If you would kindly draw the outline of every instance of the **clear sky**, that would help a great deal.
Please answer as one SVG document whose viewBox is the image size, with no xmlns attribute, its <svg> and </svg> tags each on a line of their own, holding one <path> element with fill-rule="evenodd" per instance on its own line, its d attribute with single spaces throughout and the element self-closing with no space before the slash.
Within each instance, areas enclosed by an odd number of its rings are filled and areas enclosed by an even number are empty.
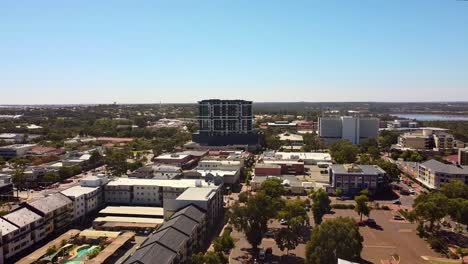
<svg viewBox="0 0 468 264">
<path fill-rule="evenodd" d="M 0 5 L 0 104 L 87 103 L 147 103 L 192 102 L 207 98 L 238 98 L 263 101 L 468 101 L 468 1 L 452 0 L 291 0 L 258 0 L 120 1 L 39 1 L 1 0 Z"/>
</svg>

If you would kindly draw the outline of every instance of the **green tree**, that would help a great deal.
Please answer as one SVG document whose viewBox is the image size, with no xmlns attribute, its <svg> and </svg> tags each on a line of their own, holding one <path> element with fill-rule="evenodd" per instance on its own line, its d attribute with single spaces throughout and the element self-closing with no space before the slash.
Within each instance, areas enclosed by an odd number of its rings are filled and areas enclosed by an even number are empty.
<svg viewBox="0 0 468 264">
<path fill-rule="evenodd" d="M 385 130 L 381 131 L 378 139 L 380 147 L 386 150 L 390 149 L 391 146 L 398 143 L 398 140 L 399 134 L 393 131 L 390 131 Z"/>
<path fill-rule="evenodd" d="M 304 134 L 303 139 L 304 145 L 303 150 L 306 152 L 314 151 L 316 152 L 317 151 L 325 148 L 325 145 L 323 141 L 317 134 L 313 133 L 306 133 L 308 134 Z"/>
<path fill-rule="evenodd" d="M 322 223 L 322 219 L 325 214 L 330 212 L 331 208 L 330 203 L 331 205 L 331 201 L 328 196 L 328 194 L 322 189 L 318 189 L 320 190 L 316 191 L 313 197 L 313 203 L 312 208 L 314 220 L 315 224 L 318 225 Z"/>
<path fill-rule="evenodd" d="M 19 189 L 24 187 L 26 183 L 25 168 L 25 163 L 23 162 L 18 162 L 13 164 L 13 168 L 14 168 L 12 175 L 12 181 L 17 190 L 17 197 L 19 197 Z"/>
<path fill-rule="evenodd" d="M 352 163 L 356 162 L 358 154 L 359 154 L 359 149 L 358 147 L 347 140 L 338 140 L 337 142 L 333 143 L 330 147 L 330 153 L 333 158 L 337 163 L 341 164 Z"/>
<path fill-rule="evenodd" d="M 360 195 L 365 195 L 363 196 L 369 197 L 370 195 L 370 193 L 368 189 L 364 189 L 360 191 Z"/>
<path fill-rule="evenodd" d="M 280 210 L 278 214 L 278 218 L 287 220 L 288 221 L 288 225 L 293 229 L 291 230 L 297 230 L 301 227 L 305 225 L 308 220 L 308 217 L 307 212 L 305 209 L 305 203 L 301 200 L 299 198 L 297 199 L 286 200 L 286 201 L 282 209 Z"/>
<path fill-rule="evenodd" d="M 278 150 L 282 145 L 282 143 L 278 135 L 280 131 L 279 131 L 272 129 L 268 129 L 264 131 L 264 139 L 265 147 L 268 149 L 274 150 Z"/>
<path fill-rule="evenodd" d="M 397 165 L 391 162 L 380 159 L 378 161 L 377 159 L 376 165 L 377 165 L 384 170 L 391 180 L 394 181 L 400 177 L 401 172 Z"/>
<path fill-rule="evenodd" d="M 365 195 L 360 195 L 355 197 L 355 201 L 356 205 L 355 206 L 355 210 L 360 216 L 360 220 L 362 223 L 362 219 L 363 215 L 367 216 L 367 218 L 370 214 L 371 209 L 368 205 L 367 203 L 369 200 L 367 196 Z"/>
<path fill-rule="evenodd" d="M 278 198 L 285 194 L 286 192 L 285 188 L 283 187 L 282 182 L 280 179 L 276 178 L 270 178 L 264 181 L 263 181 L 260 187 L 259 191 L 264 193 L 269 196 L 273 198 Z"/>
<path fill-rule="evenodd" d="M 441 186 L 441 191 L 446 197 L 451 198 L 459 198 L 468 199 L 468 185 L 463 182 L 463 181 L 456 179 L 454 179 L 446 183 Z"/>
<path fill-rule="evenodd" d="M 359 229 L 353 218 L 348 218 L 338 217 L 338 218 L 327 220 L 313 229 L 310 240 L 306 246 L 306 264 L 326 264 L 337 263 L 337 259 L 340 258 L 352 261 L 359 261 L 361 252 L 363 247 L 363 237 L 359 234 Z"/>
<path fill-rule="evenodd" d="M 210 251 L 206 253 L 204 257 L 204 264 L 225 264 L 229 263 L 228 259 L 223 253 L 219 252 L 216 252 Z"/>
<path fill-rule="evenodd" d="M 93 151 L 91 154 L 90 158 L 88 162 L 93 165 L 96 165 L 101 163 L 103 159 L 103 156 L 98 152 L 100 151 Z"/>
<path fill-rule="evenodd" d="M 127 173 L 129 166 L 127 159 L 130 155 L 131 154 L 127 151 L 129 150 L 123 150 L 115 149 L 113 150 L 109 150 L 106 154 L 106 162 L 109 169 L 114 176 L 121 176 Z"/>
<path fill-rule="evenodd" d="M 4 167 L 2 166 L 5 166 L 6 162 L 4 158 L 1 156 L 0 157 L 0 169 Z"/>
<path fill-rule="evenodd" d="M 271 197 L 262 192 L 260 192 L 255 195 L 250 196 L 244 206 L 237 203 L 231 208 L 230 216 L 230 220 L 235 229 L 244 232 L 248 241 L 252 246 L 256 250 L 261 241 L 264 234 L 268 230 L 267 224 L 269 220 L 275 217 L 277 213 L 281 208 L 281 202 L 277 199 Z"/>
<path fill-rule="evenodd" d="M 433 192 L 435 193 L 423 194 L 419 195 L 415 200 L 413 205 L 414 211 L 414 219 L 422 223 L 429 223 L 429 231 L 434 231 L 435 225 L 439 223 L 442 218 L 448 215 L 450 207 L 449 199 L 445 195 L 440 192 Z"/>
<path fill-rule="evenodd" d="M 335 192 L 334 193 L 335 196 L 337 197 L 341 197 L 343 193 L 343 190 L 340 188 L 336 188 Z"/>
<path fill-rule="evenodd" d="M 275 237 L 275 241 L 278 247 L 281 251 L 287 250 L 287 255 L 289 255 L 289 250 L 292 250 L 296 248 L 299 243 L 297 234 L 294 233 L 291 229 L 287 228 L 281 228 Z"/>
<path fill-rule="evenodd" d="M 369 153 L 369 149 L 373 148 L 377 148 L 378 150 L 378 143 L 376 139 L 374 138 L 368 138 L 370 139 L 365 139 L 361 141 L 359 145 L 360 151 L 362 153 Z"/>
<path fill-rule="evenodd" d="M 53 183 L 58 182 L 60 180 L 60 176 L 56 173 L 52 172 L 48 172 L 42 177 L 44 178 L 42 178 L 44 182 Z"/>
<path fill-rule="evenodd" d="M 231 233 L 223 233 L 223 235 L 221 236 L 216 238 L 213 242 L 214 250 L 217 252 L 228 252 L 235 247 L 234 241 L 230 234 Z"/>
</svg>

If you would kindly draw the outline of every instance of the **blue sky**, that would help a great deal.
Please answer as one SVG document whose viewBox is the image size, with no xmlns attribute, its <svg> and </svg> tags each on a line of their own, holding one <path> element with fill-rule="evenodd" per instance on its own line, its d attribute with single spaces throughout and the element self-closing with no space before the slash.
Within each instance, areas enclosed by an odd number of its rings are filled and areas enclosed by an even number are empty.
<svg viewBox="0 0 468 264">
<path fill-rule="evenodd" d="M 241 0 L 190 1 L 11 1 L 0 1 L 0 104 L 63 103 L 112 103 L 194 102 L 206 98 L 240 98 L 261 101 L 468 101 L 468 1 L 446 0 L 389 0 L 263 1 Z"/>
</svg>

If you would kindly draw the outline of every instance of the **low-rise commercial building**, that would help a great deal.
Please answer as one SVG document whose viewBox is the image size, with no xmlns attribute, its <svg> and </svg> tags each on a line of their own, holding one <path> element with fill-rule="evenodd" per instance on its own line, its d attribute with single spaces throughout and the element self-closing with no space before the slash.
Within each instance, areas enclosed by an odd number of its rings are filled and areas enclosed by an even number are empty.
<svg viewBox="0 0 468 264">
<path fill-rule="evenodd" d="M 454 147 L 454 138 L 452 134 L 449 134 L 447 129 L 437 128 L 425 127 L 411 132 L 405 133 L 398 138 L 398 147 L 403 148 L 421 150 L 426 150 L 434 148 L 441 149 L 450 149 Z"/>
<path fill-rule="evenodd" d="M 303 137 L 304 136 L 296 134 L 288 133 L 283 133 L 279 135 L 279 139 L 282 143 L 283 145 L 292 146 L 301 146 L 304 144 Z"/>
<path fill-rule="evenodd" d="M 374 165 L 339 164 L 329 165 L 328 169 L 330 180 L 330 186 L 328 189 L 329 192 L 334 192 L 337 188 L 341 189 L 344 195 L 353 195 L 357 194 L 364 189 L 368 189 L 371 194 L 374 194 L 388 187 L 388 180 L 385 171 L 378 166 Z"/>
<path fill-rule="evenodd" d="M 12 176 L 10 175 L 4 174 L 0 174 L 0 200 L 6 200 L 10 199 L 13 195 L 13 189 Z"/>
<path fill-rule="evenodd" d="M 163 164 L 174 165 L 185 169 L 190 168 L 196 165 L 196 162 L 191 155 L 186 154 L 174 153 L 167 153 L 169 154 L 164 154 L 160 155 L 153 160 L 156 161 L 154 162 Z"/>
<path fill-rule="evenodd" d="M 180 167 L 172 165 L 158 164 L 154 164 L 150 165 L 139 168 L 130 174 L 128 176 L 132 178 L 155 179 L 176 179 L 181 177 L 182 175 L 182 170 Z"/>
<path fill-rule="evenodd" d="M 292 160 L 303 161 L 305 165 L 315 165 L 320 162 L 331 162 L 332 160 L 331 155 L 328 153 L 316 152 L 293 152 L 295 153 L 287 152 L 265 152 L 264 156 L 263 157 L 264 160 Z"/>
<path fill-rule="evenodd" d="M 32 144 L 16 144 L 12 145 L 4 146 L 0 147 L 0 156 L 4 158 L 8 159 L 16 157 L 21 157 L 26 155 L 28 151 L 29 151 L 36 145 Z"/>
<path fill-rule="evenodd" d="M 462 165 L 445 164 L 436 160 L 430 160 L 423 163 L 419 164 L 417 180 L 424 185 L 427 189 L 439 189 L 443 184 L 447 183 L 451 180 L 456 179 L 460 180 L 466 184 L 468 184 L 468 166 Z"/>
</svg>

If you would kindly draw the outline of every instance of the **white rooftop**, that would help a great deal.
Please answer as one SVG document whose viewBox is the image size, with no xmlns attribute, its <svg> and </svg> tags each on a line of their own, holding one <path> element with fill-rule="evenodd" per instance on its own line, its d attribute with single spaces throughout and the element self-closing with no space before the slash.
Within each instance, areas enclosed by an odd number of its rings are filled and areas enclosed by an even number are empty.
<svg viewBox="0 0 468 264">
<path fill-rule="evenodd" d="M 234 175 L 238 172 L 235 170 L 197 170 L 199 169 L 195 170 L 203 176 L 203 177 L 210 173 L 211 174 L 215 176 L 223 176 L 230 175 Z"/>
<path fill-rule="evenodd" d="M 164 209 L 161 207 L 153 207 L 131 206 L 108 206 L 100 211 L 99 214 L 105 214 L 126 215 L 136 215 L 149 216 L 147 215 L 154 216 L 164 216 Z"/>
<path fill-rule="evenodd" d="M 296 160 L 300 159 L 305 160 L 329 161 L 332 161 L 331 156 L 329 153 L 325 153 L 317 152 L 318 153 L 310 152 L 278 152 L 274 153 L 274 158 L 281 159 L 292 160 Z M 272 156 L 266 156 L 268 158 Z"/>
<path fill-rule="evenodd" d="M 148 224 L 161 224 L 165 221 L 161 218 L 149 218 L 129 217 L 123 217 L 111 216 L 108 216 L 104 217 L 99 217 L 94 220 L 96 222 L 110 222 L 127 223 Z"/>
<path fill-rule="evenodd" d="M 158 159 L 171 159 L 176 160 L 183 159 L 189 156 L 186 154 L 176 154 L 166 153 L 168 154 L 163 154 L 158 156 L 158 157 L 155 158 Z"/>
<path fill-rule="evenodd" d="M 239 165 L 242 163 L 238 160 L 221 160 L 209 159 L 205 159 L 207 160 L 202 160 L 198 163 L 200 164 L 209 163 L 209 164 L 213 163 L 223 165 Z"/>
<path fill-rule="evenodd" d="M 302 135 L 286 133 L 284 133 L 279 135 L 279 139 L 282 141 L 290 140 L 293 141 L 303 141 L 303 137 Z"/>
<path fill-rule="evenodd" d="M 77 186 L 73 186 L 73 187 L 66 189 L 60 192 L 63 194 L 70 197 L 78 197 L 87 194 L 92 193 L 92 192 L 97 190 L 99 188 L 95 187 L 89 187 Z"/>
<path fill-rule="evenodd" d="M 9 222 L 13 223 L 21 228 L 32 223 L 41 219 L 42 217 L 30 210 L 26 208 L 23 208 L 16 211 L 10 213 L 2 217 L 8 220 Z"/>
<path fill-rule="evenodd" d="M 198 184 L 201 187 L 208 187 L 208 184 L 202 180 L 190 179 L 180 179 L 176 180 L 164 179 L 150 179 L 128 178 L 123 178 L 121 177 L 116 179 L 109 182 L 108 186 L 152 186 L 167 187 L 182 188 L 197 187 Z"/>
<path fill-rule="evenodd" d="M 35 144 L 12 144 L 14 145 L 9 145 L 0 147 L 0 148 L 9 149 L 14 149 L 27 148 L 31 147 L 31 148 L 35 146 Z"/>
<path fill-rule="evenodd" d="M 4 219 L 0 218 L 0 227 L 1 235 L 4 236 L 18 229 L 19 228 L 10 223 Z"/>
<path fill-rule="evenodd" d="M 175 199 L 177 200 L 201 200 L 206 201 L 210 199 L 216 192 L 217 187 L 214 187 L 210 188 L 189 188 L 186 190 Z"/>
</svg>

